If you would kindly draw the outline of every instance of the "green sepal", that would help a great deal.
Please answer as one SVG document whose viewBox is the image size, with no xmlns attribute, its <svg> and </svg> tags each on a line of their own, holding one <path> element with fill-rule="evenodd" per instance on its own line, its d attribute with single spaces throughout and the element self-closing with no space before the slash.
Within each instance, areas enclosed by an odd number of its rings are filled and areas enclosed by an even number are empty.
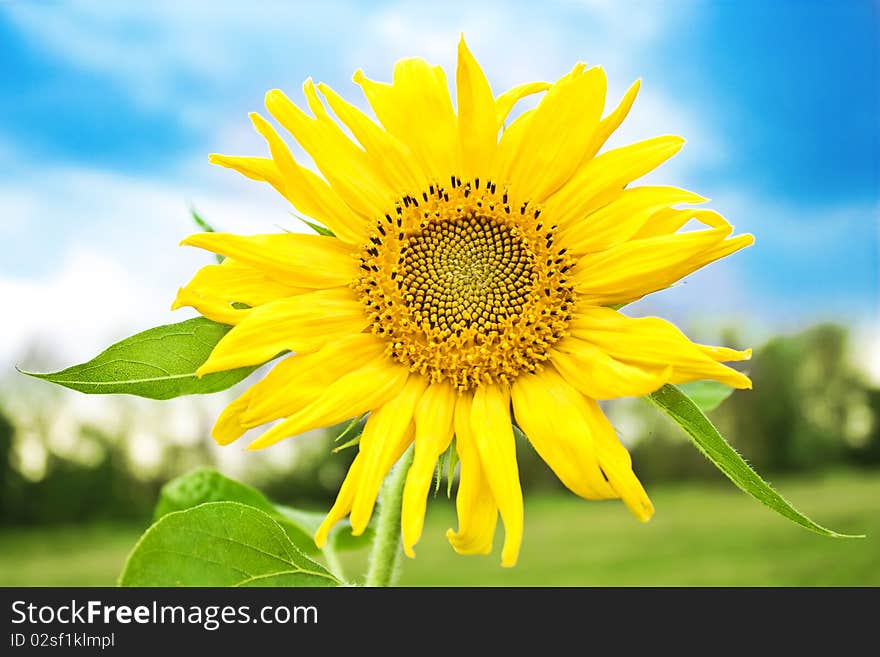
<svg viewBox="0 0 880 657">
<path fill-rule="evenodd" d="M 214 227 L 207 222 L 195 209 L 196 208 L 191 208 L 190 211 L 193 221 L 202 231 L 207 232 L 216 232 Z"/>
<path fill-rule="evenodd" d="M 337 446 L 332 449 L 332 453 L 334 454 L 359 444 L 361 439 L 362 434 L 359 433 L 351 439 L 342 444 Z"/>
<path fill-rule="evenodd" d="M 194 208 L 190 208 L 191 217 L 194 223 L 204 232 L 216 232 L 214 227 L 207 222 Z M 226 258 L 220 254 L 215 254 L 215 258 L 218 264 L 221 264 Z"/>
<path fill-rule="evenodd" d="M 335 237 L 335 233 L 333 231 L 326 227 L 311 221 L 295 213 L 290 213 L 296 218 L 310 228 L 316 233 L 323 236 Z"/>
<path fill-rule="evenodd" d="M 447 458 L 447 453 L 443 452 L 438 459 L 434 469 L 433 496 L 436 497 L 439 493 L 444 465 Z"/>
<path fill-rule="evenodd" d="M 334 438 L 334 442 L 338 442 L 346 438 L 349 434 L 353 432 L 356 426 L 366 417 L 367 413 L 362 414 L 362 415 L 352 418 L 346 426 L 341 433 Z"/>
<path fill-rule="evenodd" d="M 459 459 L 454 438 L 448 449 L 448 464 L 447 477 L 447 498 L 451 498 L 452 492 L 454 473 Z"/>
</svg>

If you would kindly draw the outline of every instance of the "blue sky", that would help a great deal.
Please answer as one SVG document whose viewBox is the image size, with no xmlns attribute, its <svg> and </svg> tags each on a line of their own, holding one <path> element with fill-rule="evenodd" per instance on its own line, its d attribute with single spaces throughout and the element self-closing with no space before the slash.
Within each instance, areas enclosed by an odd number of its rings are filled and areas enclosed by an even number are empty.
<svg viewBox="0 0 880 657">
<path fill-rule="evenodd" d="M 684 135 L 689 142 L 678 157 L 645 180 L 688 187 L 708 197 L 741 230 L 756 234 L 756 246 L 690 278 L 687 284 L 641 304 L 643 312 L 661 312 L 682 324 L 713 328 L 736 321 L 763 335 L 828 318 L 852 324 L 864 333 L 878 328 L 878 146 L 878 11 L 876 3 L 800 1 L 632 2 L 593 0 L 546 3 L 475 1 L 432 8 L 426 3 L 249 3 L 191 2 L 111 3 L 84 0 L 77 2 L 12 2 L 0 4 L 0 240 L 5 246 L 0 264 L 0 293 L 17 312 L 17 326 L 2 336 L 8 358 L 35 339 L 54 339 L 61 317 L 70 348 L 82 355 L 116 333 L 175 318 L 166 310 L 177 288 L 205 258 L 175 245 L 190 229 L 186 212 L 191 202 L 222 229 L 256 232 L 292 225 L 285 205 L 268 189 L 208 166 L 207 153 L 263 154 L 264 145 L 249 127 L 246 112 L 261 109 L 264 91 L 279 86 L 295 97 L 309 74 L 363 104 L 349 76 L 360 66 L 373 78 L 388 79 L 394 60 L 415 54 L 452 68 L 458 34 L 463 31 L 497 91 L 522 81 L 556 78 L 580 59 L 607 68 L 612 103 L 640 76 L 643 89 L 629 120 L 613 144 L 670 132 Z"/>
</svg>

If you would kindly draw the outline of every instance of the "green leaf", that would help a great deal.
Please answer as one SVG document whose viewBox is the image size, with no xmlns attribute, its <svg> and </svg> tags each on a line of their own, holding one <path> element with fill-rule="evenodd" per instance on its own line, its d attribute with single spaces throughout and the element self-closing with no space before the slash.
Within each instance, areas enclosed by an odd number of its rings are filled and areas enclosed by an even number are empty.
<svg viewBox="0 0 880 657">
<path fill-rule="evenodd" d="M 308 558 L 294 546 L 284 529 L 269 515 L 251 506 L 233 502 L 210 502 L 190 509 L 170 513 L 162 517 L 145 532 L 128 558 L 119 580 L 120 586 L 251 586 L 263 584 L 293 586 L 336 586 L 341 583 L 321 565 Z"/>
<path fill-rule="evenodd" d="M 711 422 L 694 402 L 676 386 L 667 384 L 649 396 L 650 400 L 660 408 L 685 430 L 699 450 L 739 488 L 766 506 L 802 527 L 822 535 L 837 538 L 864 538 L 864 535 L 848 535 L 835 532 L 819 525 L 798 511 L 762 479 L 725 440 Z"/>
<path fill-rule="evenodd" d="M 337 584 L 331 584 L 313 583 L 309 577 L 305 577 L 302 573 L 294 572 L 285 572 L 276 574 L 256 576 L 237 585 L 241 587 L 302 587 L 325 586 L 341 586 L 344 584 L 337 580 Z"/>
<path fill-rule="evenodd" d="M 705 414 L 715 409 L 733 393 L 734 388 L 730 386 L 714 381 L 696 381 L 677 385 L 680 391 L 687 395 Z"/>
<path fill-rule="evenodd" d="M 88 362 L 53 373 L 36 373 L 19 370 L 23 374 L 48 381 L 88 394 L 127 394 L 162 400 L 190 394 L 205 394 L 224 390 L 237 383 L 254 371 L 257 367 L 248 367 L 196 377 L 195 372 L 207 359 L 214 347 L 232 327 L 202 317 L 198 317 L 175 324 L 159 326 L 134 335 L 114 344 Z"/>
<path fill-rule="evenodd" d="M 226 501 L 233 501 L 252 506 L 270 514 L 275 513 L 275 507 L 261 492 L 249 486 L 228 478 L 211 468 L 201 467 L 171 480 L 162 487 L 158 501 L 154 510 L 154 522 L 170 513 L 191 508 L 207 502 Z"/>
<path fill-rule="evenodd" d="M 199 468 L 172 480 L 163 486 L 154 513 L 154 521 L 169 513 L 187 509 L 209 502 L 228 501 L 241 503 L 258 509 L 269 515 L 284 528 L 292 542 L 302 551 L 308 554 L 319 554 L 313 539 L 314 532 L 287 517 L 261 492 L 254 488 L 226 477 L 215 470 L 208 468 Z"/>
<path fill-rule="evenodd" d="M 163 486 L 154 513 L 154 521 L 170 513 L 195 507 L 208 502 L 228 501 L 241 503 L 263 511 L 281 525 L 294 545 L 301 551 L 310 555 L 320 554 L 313 537 L 324 517 L 323 513 L 310 512 L 274 504 L 260 491 L 243 483 L 233 480 L 210 468 L 199 468 L 174 479 Z M 351 549 L 364 547 L 370 536 L 350 537 L 350 525 L 340 523 L 330 532 L 329 543 L 335 549 Z"/>
</svg>

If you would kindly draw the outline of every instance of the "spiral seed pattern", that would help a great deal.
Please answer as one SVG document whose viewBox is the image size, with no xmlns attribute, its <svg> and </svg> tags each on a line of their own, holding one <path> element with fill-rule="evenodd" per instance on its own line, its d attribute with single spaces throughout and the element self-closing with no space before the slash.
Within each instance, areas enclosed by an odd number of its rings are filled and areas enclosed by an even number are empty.
<svg viewBox="0 0 880 657">
<path fill-rule="evenodd" d="M 476 326 L 483 332 L 500 329 L 505 320 L 521 312 L 533 279 L 533 258 L 520 239 L 511 229 L 486 217 L 471 214 L 460 221 L 446 221 L 429 224 L 422 232 L 406 239 L 402 270 L 402 289 L 406 289 L 405 300 L 415 322 L 421 325 L 427 323 L 431 330 L 455 331 Z"/>
<path fill-rule="evenodd" d="M 566 275 L 575 261 L 564 250 L 554 247 L 555 226 L 545 224 L 540 209 L 525 202 L 514 203 L 510 194 L 490 182 L 480 187 L 480 180 L 464 181 L 452 176 L 449 188 L 434 183 L 418 197 L 407 195 L 377 224 L 359 260 L 362 274 L 355 284 L 372 319 L 372 331 L 388 341 L 388 356 L 435 381 L 450 380 L 463 391 L 482 383 L 511 382 L 521 373 L 538 371 L 548 356 L 549 348 L 565 335 L 575 292 Z"/>
</svg>

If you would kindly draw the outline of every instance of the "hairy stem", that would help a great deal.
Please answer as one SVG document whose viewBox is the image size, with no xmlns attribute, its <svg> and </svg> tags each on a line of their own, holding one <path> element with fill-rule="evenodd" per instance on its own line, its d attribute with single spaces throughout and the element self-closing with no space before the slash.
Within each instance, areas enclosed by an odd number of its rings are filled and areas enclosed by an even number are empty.
<svg viewBox="0 0 880 657">
<path fill-rule="evenodd" d="M 401 516 L 403 492 L 406 477 L 413 458 L 413 449 L 411 446 L 398 462 L 385 482 L 381 493 L 377 529 L 370 557 L 370 562 L 365 585 L 371 587 L 380 587 L 393 586 L 399 574 L 402 555 L 401 534 Z"/>
</svg>

